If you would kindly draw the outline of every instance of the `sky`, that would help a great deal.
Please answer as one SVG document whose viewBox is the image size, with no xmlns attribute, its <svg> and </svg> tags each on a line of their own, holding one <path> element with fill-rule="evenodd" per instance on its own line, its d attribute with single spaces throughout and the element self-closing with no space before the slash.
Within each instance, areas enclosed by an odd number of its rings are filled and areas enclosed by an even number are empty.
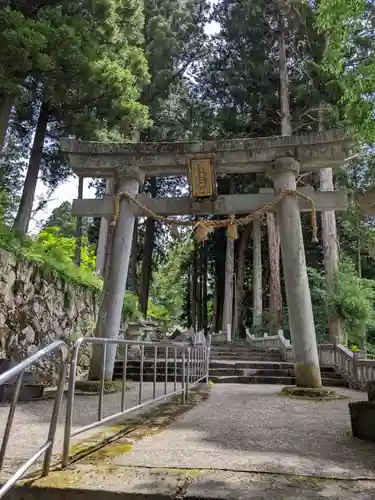
<svg viewBox="0 0 375 500">
<path fill-rule="evenodd" d="M 78 191 L 78 177 L 74 175 L 56 189 L 42 210 L 38 211 L 37 213 L 30 222 L 29 231 L 32 234 L 38 231 L 41 225 L 49 216 L 55 208 L 59 207 L 62 203 L 67 201 L 71 202 L 77 197 Z M 39 178 L 37 185 L 34 207 L 38 205 L 38 201 L 47 197 L 48 189 Z M 92 179 L 84 179 L 83 198 L 95 198 L 95 189 L 90 189 L 89 184 Z M 206 34 L 213 34 L 218 31 L 218 25 L 213 22 L 206 27 Z M 217 3 L 217 0 L 211 0 L 211 4 Z"/>
<path fill-rule="evenodd" d="M 34 234 L 39 228 L 40 224 L 44 222 L 48 218 L 52 211 L 66 201 L 72 202 L 77 197 L 78 191 L 78 177 L 74 175 L 65 182 L 66 183 L 60 185 L 54 192 L 51 197 L 42 210 L 37 213 L 30 222 L 29 233 Z M 35 207 L 40 199 L 45 199 L 48 193 L 48 189 L 39 178 L 37 186 L 34 207 Z M 84 179 L 83 198 L 95 198 L 95 189 L 89 189 L 90 179 Z"/>
</svg>

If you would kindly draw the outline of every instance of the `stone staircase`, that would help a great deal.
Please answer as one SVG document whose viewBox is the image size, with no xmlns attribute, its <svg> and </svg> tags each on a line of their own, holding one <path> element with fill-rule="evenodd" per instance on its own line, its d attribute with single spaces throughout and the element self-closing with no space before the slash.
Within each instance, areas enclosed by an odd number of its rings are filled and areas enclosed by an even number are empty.
<svg viewBox="0 0 375 500">
<path fill-rule="evenodd" d="M 240 345 L 213 345 L 211 349 L 210 370 L 210 380 L 215 383 L 270 384 L 291 385 L 295 385 L 294 367 L 293 363 L 283 361 L 279 352 L 277 349 L 261 350 L 254 350 L 249 346 L 238 344 Z M 324 386 L 348 387 L 347 383 L 340 374 L 336 373 L 332 366 L 321 366 L 322 381 Z"/>
<path fill-rule="evenodd" d="M 294 367 L 293 363 L 283 361 L 278 349 L 255 349 L 245 344 L 215 344 L 211 346 L 210 369 L 210 380 L 215 383 L 267 384 L 295 385 Z M 161 356 L 157 362 L 156 371 L 154 375 L 154 360 L 149 358 L 144 359 L 143 381 L 151 383 L 154 379 L 158 382 L 165 381 L 167 373 L 167 381 L 172 382 L 176 379 L 180 382 L 182 374 L 181 358 L 176 360 L 176 368 L 173 358 L 169 358 L 166 371 L 165 358 Z M 324 386 L 349 387 L 345 379 L 330 366 L 321 366 L 322 381 Z M 140 378 L 140 359 L 129 359 L 127 365 L 127 379 L 138 382 Z M 123 374 L 123 361 L 116 360 L 113 379 L 121 379 Z"/>
</svg>

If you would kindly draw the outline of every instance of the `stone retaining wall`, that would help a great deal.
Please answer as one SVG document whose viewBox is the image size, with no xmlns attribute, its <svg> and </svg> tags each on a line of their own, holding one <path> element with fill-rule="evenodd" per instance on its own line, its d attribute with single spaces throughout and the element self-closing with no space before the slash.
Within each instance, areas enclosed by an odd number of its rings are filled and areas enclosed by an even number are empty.
<svg viewBox="0 0 375 500">
<path fill-rule="evenodd" d="M 0 249 L 0 358 L 9 357 L 17 361 L 24 358 L 33 348 L 45 345 L 57 338 L 78 336 L 87 334 L 94 326 L 99 303 L 99 294 L 96 290 L 69 282 L 54 272 L 37 263 L 19 259 L 9 252 Z"/>
</svg>

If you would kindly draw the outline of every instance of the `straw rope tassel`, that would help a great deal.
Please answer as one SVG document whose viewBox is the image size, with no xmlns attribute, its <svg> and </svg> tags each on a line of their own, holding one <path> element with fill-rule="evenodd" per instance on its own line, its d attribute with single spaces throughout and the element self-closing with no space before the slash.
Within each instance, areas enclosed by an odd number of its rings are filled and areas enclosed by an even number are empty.
<svg viewBox="0 0 375 500">
<path fill-rule="evenodd" d="M 229 220 L 226 232 L 227 238 L 230 240 L 234 240 L 238 239 L 238 231 L 237 226 L 235 221 L 235 217 L 236 216 L 232 215 Z"/>
</svg>

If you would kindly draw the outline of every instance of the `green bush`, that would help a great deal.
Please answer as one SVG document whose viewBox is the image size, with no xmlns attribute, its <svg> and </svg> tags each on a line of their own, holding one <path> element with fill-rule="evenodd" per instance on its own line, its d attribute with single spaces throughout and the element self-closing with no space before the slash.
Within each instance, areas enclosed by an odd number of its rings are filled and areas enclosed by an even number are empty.
<svg viewBox="0 0 375 500">
<path fill-rule="evenodd" d="M 366 340 L 369 330 L 375 328 L 374 302 L 375 300 L 375 281 L 359 278 L 351 261 L 345 259 L 340 263 L 338 271 L 335 292 L 328 297 L 328 306 L 343 320 L 348 336 L 348 341 L 362 345 Z"/>
<path fill-rule="evenodd" d="M 50 269 L 57 276 L 76 284 L 101 290 L 102 286 L 102 280 L 92 271 L 95 264 L 95 257 L 92 255 L 93 249 L 87 248 L 83 244 L 82 253 L 82 266 L 78 269 L 74 264 L 72 257 L 72 250 L 76 244 L 73 238 L 64 238 L 58 235 L 55 228 L 50 228 L 40 233 L 36 239 L 26 237 L 21 240 L 14 235 L 5 225 L 0 223 L 0 248 L 6 249 L 20 258 L 29 260 Z"/>
<path fill-rule="evenodd" d="M 152 302 L 152 300 L 149 300 L 148 305 L 148 316 L 153 319 L 161 323 L 166 326 L 172 321 L 172 317 L 169 310 L 163 305 L 157 305 Z"/>
<path fill-rule="evenodd" d="M 138 309 L 139 303 L 138 298 L 134 293 L 126 291 L 124 296 L 123 309 L 123 317 L 127 319 L 128 320 L 133 321 L 137 319 L 138 315 Z"/>
<path fill-rule="evenodd" d="M 362 347 L 369 336 L 375 332 L 375 316 L 374 312 L 375 298 L 375 282 L 358 277 L 354 266 L 350 260 L 344 259 L 339 266 L 333 293 L 328 295 L 326 291 L 325 273 L 314 268 L 308 268 L 308 272 L 317 340 L 320 344 L 328 339 L 328 308 L 340 317 L 347 335 L 349 345 L 358 345 Z M 285 308 L 283 318 L 284 322 L 283 327 L 285 334 L 288 335 L 289 329 L 287 308 Z"/>
</svg>

